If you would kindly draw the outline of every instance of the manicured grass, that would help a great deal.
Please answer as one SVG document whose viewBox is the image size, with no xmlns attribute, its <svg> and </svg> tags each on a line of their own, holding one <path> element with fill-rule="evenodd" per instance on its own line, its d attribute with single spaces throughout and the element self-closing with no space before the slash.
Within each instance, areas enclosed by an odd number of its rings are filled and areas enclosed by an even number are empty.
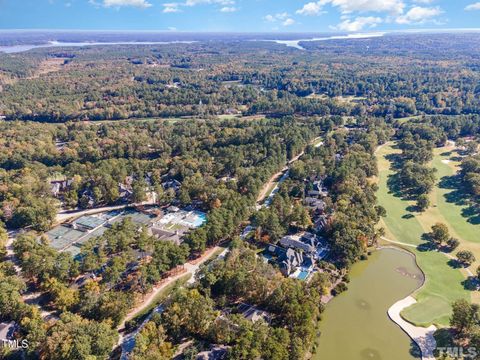
<svg viewBox="0 0 480 360">
<path fill-rule="evenodd" d="M 400 118 L 393 119 L 396 121 L 397 121 L 402 124 L 409 121 L 418 119 L 422 118 L 423 115 L 414 115 L 416 116 L 412 116 Z"/>
<path fill-rule="evenodd" d="M 476 245 L 477 251 L 480 250 L 480 225 L 469 222 L 465 216 L 462 216 L 462 212 L 468 207 L 466 205 L 456 203 L 448 199 L 455 194 L 455 190 L 438 187 L 437 192 L 436 204 L 439 210 L 445 218 L 450 226 L 450 230 L 462 240 L 466 243 L 475 243 L 471 245 Z M 433 161 L 433 166 L 438 169 L 437 176 L 438 179 L 449 179 L 455 174 L 458 169 L 459 162 L 455 161 L 456 153 L 447 153 L 439 148 Z M 454 196 L 452 200 L 456 200 Z M 480 252 L 478 252 L 479 258 L 480 256 Z"/>
<path fill-rule="evenodd" d="M 417 291 L 414 295 L 418 303 L 402 311 L 402 316 L 407 320 L 415 324 L 425 326 L 433 323 L 439 325 L 448 325 L 451 309 L 451 303 L 460 298 L 471 299 L 471 292 L 464 289 L 462 283 L 466 278 L 461 270 L 452 268 L 448 263 L 449 260 L 446 255 L 435 251 L 420 251 L 413 247 L 404 246 L 416 255 L 418 264 L 426 276 L 426 281 L 423 287 Z M 387 211 L 387 216 L 381 221 L 386 230 L 386 237 L 392 240 L 412 245 L 418 245 L 423 243 L 422 234 L 429 231 L 431 226 L 437 222 L 448 222 L 443 213 L 455 211 L 460 214 L 460 209 L 453 209 L 454 204 L 449 203 L 441 206 L 436 205 L 436 201 L 432 201 L 433 206 L 423 214 L 411 213 L 406 209 L 414 203 L 395 196 L 389 191 L 387 183 L 388 177 L 393 173 L 390 162 L 384 157 L 400 151 L 393 148 L 391 143 L 382 147 L 377 153 L 379 169 L 379 176 L 378 181 L 379 189 L 377 194 L 379 202 Z M 432 194 L 433 200 L 443 197 L 442 189 L 435 188 Z M 443 176 L 440 170 L 437 175 Z"/>
</svg>

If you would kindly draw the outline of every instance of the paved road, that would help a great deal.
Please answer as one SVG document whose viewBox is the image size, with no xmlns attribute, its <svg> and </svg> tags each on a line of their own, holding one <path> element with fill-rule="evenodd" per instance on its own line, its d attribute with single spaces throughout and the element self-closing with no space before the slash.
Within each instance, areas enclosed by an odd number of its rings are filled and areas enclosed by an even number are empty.
<svg viewBox="0 0 480 360">
<path fill-rule="evenodd" d="M 124 330 L 126 321 L 130 320 L 136 316 L 139 313 L 150 306 L 159 292 L 160 292 L 165 288 L 187 274 L 191 274 L 192 275 L 188 282 L 189 283 L 194 283 L 198 272 L 200 265 L 212 257 L 221 247 L 215 246 L 205 252 L 202 256 L 193 263 L 190 262 L 185 264 L 185 271 L 174 276 L 167 278 L 167 280 L 159 286 L 154 288 L 149 295 L 145 298 L 143 302 L 133 309 L 130 312 L 118 327 L 117 330 L 120 332 Z M 136 330 L 125 336 L 120 333 L 118 345 L 122 347 L 122 352 L 121 359 L 128 359 L 128 355 L 133 349 L 135 345 L 135 339 L 138 334 L 148 322 L 155 313 L 159 313 L 163 311 L 163 305 L 161 304 L 154 309 L 150 313 Z M 226 248 L 218 257 L 224 257 L 228 250 Z"/>
<path fill-rule="evenodd" d="M 155 299 L 156 295 L 160 292 L 166 287 L 185 275 L 190 274 L 194 277 L 198 270 L 201 264 L 208 260 L 220 247 L 216 246 L 215 247 L 208 249 L 200 258 L 195 260 L 195 263 L 187 262 L 184 266 L 185 271 L 182 272 L 173 276 L 168 277 L 162 284 L 158 286 L 153 288 L 146 298 L 137 306 L 130 311 L 122 322 L 117 329 L 120 331 L 124 329 L 125 323 L 135 317 L 135 316 L 146 308 L 148 308 Z"/>
<path fill-rule="evenodd" d="M 268 206 L 274 196 L 278 191 L 280 184 L 288 178 L 289 174 L 289 169 L 292 164 L 300 159 L 304 154 L 304 150 L 297 155 L 288 161 L 286 165 L 278 172 L 273 175 L 264 185 L 261 190 L 257 198 L 256 207 L 257 210 L 264 206 Z M 308 145 L 314 145 L 314 147 L 319 147 L 323 145 L 323 141 L 318 141 L 322 137 L 317 137 L 311 141 L 310 141 Z M 270 189 L 274 183 L 276 183 L 275 187 L 269 192 Z"/>
</svg>

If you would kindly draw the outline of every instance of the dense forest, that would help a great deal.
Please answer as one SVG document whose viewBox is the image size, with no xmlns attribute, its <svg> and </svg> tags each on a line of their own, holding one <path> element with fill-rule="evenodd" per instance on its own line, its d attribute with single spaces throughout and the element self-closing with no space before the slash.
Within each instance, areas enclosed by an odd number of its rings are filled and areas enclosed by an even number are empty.
<svg viewBox="0 0 480 360">
<path fill-rule="evenodd" d="M 162 309 L 143 324 L 129 357 L 133 359 L 170 359 L 175 354 L 191 360 L 200 352 L 219 345 L 229 359 L 304 360 L 316 352 L 324 298 L 330 298 L 348 289 L 350 267 L 357 261 L 366 260 L 385 231 L 377 225 L 386 210 L 377 204 L 375 178 L 378 174 L 375 150 L 393 139 L 399 151 L 392 157 L 394 167 L 390 187 L 402 198 L 414 201 L 420 213 L 431 206 L 428 195 L 435 185 L 435 171 L 431 167 L 434 149 L 454 140 L 462 150 L 461 167 L 455 183 L 473 216 L 479 216 L 480 164 L 476 141 L 480 130 L 480 38 L 465 34 L 430 36 L 416 34 L 378 38 L 301 43 L 305 51 L 267 42 L 228 40 L 162 45 L 35 49 L 24 53 L 0 55 L 0 255 L 7 260 L 0 262 L 0 321 L 16 323 L 16 337 L 28 340 L 29 346 L 20 356 L 30 359 L 105 359 L 118 356 L 119 327 L 131 309 L 145 298 L 159 283 L 215 246 L 229 244 L 227 253 L 200 266 L 195 283 L 174 287 L 162 303 Z M 116 205 L 128 206 L 147 203 L 161 210 L 172 207 L 195 209 L 206 213 L 206 224 L 186 233 L 179 243 L 160 240 L 127 218 L 85 242 L 76 257 L 53 248 L 44 233 L 59 223 L 59 213 Z M 288 234 L 312 232 L 328 250 L 328 256 L 320 260 L 308 282 L 284 275 L 278 263 L 264 260 L 260 255 Z M 478 308 L 460 302 L 454 305 L 452 340 L 478 342 L 478 321 L 457 318 Z M 432 238 L 458 247 L 441 224 L 432 227 Z M 238 308 L 246 303 L 264 315 L 263 321 L 249 321 Z M 260 195 L 274 178 L 278 185 L 266 203 Z M 316 209 L 306 202 L 315 185 L 323 195 L 313 199 Z M 0 356 L 14 358 L 18 352 L 1 349 Z M 126 331 L 134 331 L 139 319 L 127 322 Z M 25 299 L 25 294 L 34 295 L 42 301 Z"/>
<path fill-rule="evenodd" d="M 377 116 L 402 117 L 423 113 L 432 114 L 476 114 L 480 112 L 478 66 L 474 63 L 478 54 L 478 37 L 458 34 L 445 36 L 400 35 L 366 39 L 307 43 L 309 52 L 300 52 L 278 45 L 245 41 L 210 43 L 175 44 L 167 47 L 156 46 L 114 46 L 105 48 L 91 47 L 83 49 L 45 50 L 38 49 L 27 54 L 0 55 L 0 85 L 3 90 L 0 112 L 9 119 L 20 119 L 50 122 L 64 122 L 70 120 L 97 120 L 153 117 L 206 116 L 236 112 L 277 116 L 293 114 L 318 115 L 360 115 L 369 114 Z"/>
</svg>

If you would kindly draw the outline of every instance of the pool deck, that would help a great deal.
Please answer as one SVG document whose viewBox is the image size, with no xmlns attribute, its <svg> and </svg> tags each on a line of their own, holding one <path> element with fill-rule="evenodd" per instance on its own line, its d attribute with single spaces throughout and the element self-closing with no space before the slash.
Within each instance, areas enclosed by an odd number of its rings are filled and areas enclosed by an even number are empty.
<svg viewBox="0 0 480 360">
<path fill-rule="evenodd" d="M 416 303 L 416 300 L 411 296 L 409 296 L 397 302 L 389 308 L 388 315 L 392 321 L 396 323 L 420 348 L 422 355 L 422 360 L 435 360 L 434 351 L 436 348 L 436 342 L 433 335 L 437 329 L 433 324 L 427 328 L 416 326 L 404 320 L 400 314 L 404 309 Z"/>
</svg>

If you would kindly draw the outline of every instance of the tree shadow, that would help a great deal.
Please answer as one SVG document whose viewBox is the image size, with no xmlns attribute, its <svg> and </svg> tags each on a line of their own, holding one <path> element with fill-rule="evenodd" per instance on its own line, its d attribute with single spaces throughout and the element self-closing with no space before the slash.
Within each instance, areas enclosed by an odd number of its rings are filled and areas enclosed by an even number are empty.
<svg viewBox="0 0 480 360">
<path fill-rule="evenodd" d="M 474 291 L 478 290 L 480 288 L 480 284 L 479 279 L 473 276 L 469 276 L 466 280 L 462 281 L 462 285 L 463 285 L 465 290 Z"/>
<path fill-rule="evenodd" d="M 461 215 L 470 223 L 474 225 L 480 224 L 480 207 L 478 203 L 473 199 L 470 193 L 466 190 L 464 186 L 460 175 L 456 174 L 457 175 L 443 177 L 440 179 L 439 186 L 441 189 L 445 189 L 452 190 L 444 195 L 447 202 L 455 204 L 455 205 L 464 207 L 461 211 Z"/>
<path fill-rule="evenodd" d="M 411 205 L 406 208 L 406 210 L 409 212 L 421 212 L 420 209 L 421 211 L 420 207 L 419 207 L 415 205 Z"/>
<path fill-rule="evenodd" d="M 451 268 L 455 269 L 459 269 L 464 268 L 463 264 L 457 260 L 455 259 L 450 259 L 447 263 Z"/>
<path fill-rule="evenodd" d="M 409 192 L 409 189 L 404 188 L 402 185 L 400 178 L 400 174 L 397 172 L 389 175 L 387 180 L 387 184 L 389 191 L 390 194 L 403 200 L 409 201 L 416 200 L 416 195 L 412 193 Z M 410 205 L 409 208 L 413 208 Z"/>
<path fill-rule="evenodd" d="M 447 245 L 443 245 L 438 248 L 440 252 L 446 253 L 450 253 L 454 251 L 455 249 Z"/>
<path fill-rule="evenodd" d="M 468 222 L 474 225 L 476 225 L 480 224 L 480 208 L 477 204 L 473 203 L 470 203 L 468 207 L 462 210 L 462 216 L 466 217 Z"/>
<path fill-rule="evenodd" d="M 401 154 L 389 154 L 384 157 L 390 162 L 390 166 L 392 170 L 397 170 L 401 168 L 402 163 L 402 159 Z"/>
<path fill-rule="evenodd" d="M 387 182 L 387 186 L 390 194 L 403 200 L 408 201 L 416 200 L 418 195 L 413 193 L 408 189 L 403 186 L 400 176 L 400 171 L 403 163 L 402 158 L 400 154 L 389 154 L 384 157 L 390 162 L 390 168 L 394 172 L 388 176 Z M 412 205 L 405 210 L 412 212 L 418 212 L 420 209 L 416 206 Z M 407 214 L 404 218 L 409 218 L 414 217 Z"/>
<path fill-rule="evenodd" d="M 424 252 L 436 250 L 436 246 L 430 242 L 424 242 L 426 243 L 419 244 L 416 249 L 421 252 Z"/>
<path fill-rule="evenodd" d="M 399 175 L 396 173 L 392 174 L 390 174 L 387 179 L 387 184 L 389 191 L 389 193 L 394 195 L 396 197 L 403 197 L 403 193 L 402 189 Z"/>
<path fill-rule="evenodd" d="M 422 354 L 421 350 L 417 344 L 413 341 L 410 342 L 410 347 L 409 352 L 412 357 L 416 359 L 420 359 L 422 358 Z"/>
<path fill-rule="evenodd" d="M 437 349 L 433 352 L 436 357 L 441 358 L 442 354 L 437 350 L 438 348 L 445 347 L 451 347 L 455 346 L 453 340 L 453 334 L 450 328 L 443 328 L 436 330 L 434 334 L 434 337 L 437 343 Z"/>
</svg>

